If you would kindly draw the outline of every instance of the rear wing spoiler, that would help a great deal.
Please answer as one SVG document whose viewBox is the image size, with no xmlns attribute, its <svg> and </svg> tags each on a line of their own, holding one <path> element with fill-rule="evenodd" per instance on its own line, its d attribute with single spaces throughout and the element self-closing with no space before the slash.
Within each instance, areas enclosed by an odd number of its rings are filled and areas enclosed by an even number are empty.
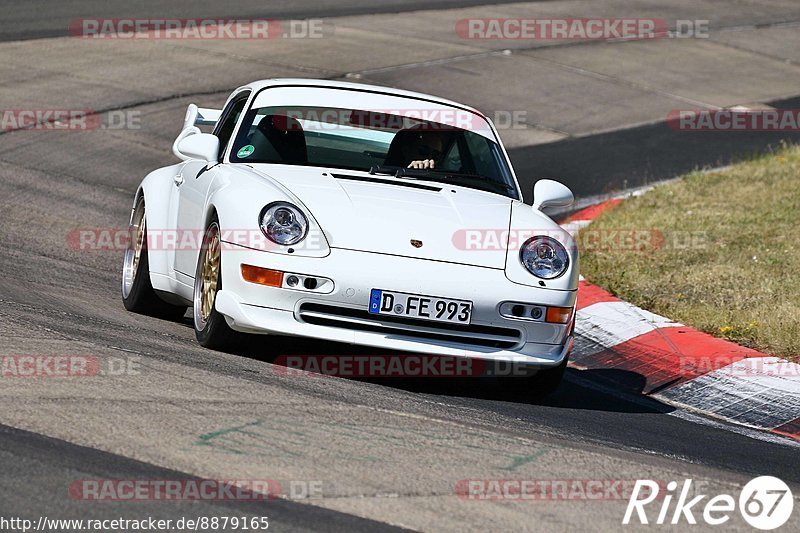
<svg viewBox="0 0 800 533">
<path fill-rule="evenodd" d="M 177 146 L 179 142 L 190 135 L 202 132 L 197 126 L 205 125 L 214 127 L 222 114 L 222 110 L 207 108 L 200 108 L 194 104 L 189 104 L 184 120 L 183 129 L 174 142 L 172 148 L 172 153 L 184 161 L 188 159 L 177 150 Z"/>
<path fill-rule="evenodd" d="M 198 113 L 194 123 L 197 125 L 210 125 L 212 126 L 216 124 L 222 114 L 222 110 L 217 109 L 203 108 L 197 108 Z"/>
<path fill-rule="evenodd" d="M 185 129 L 192 126 L 207 125 L 215 125 L 221 116 L 222 110 L 218 109 L 200 108 L 194 104 L 190 104 L 187 109 L 183 127 Z"/>
</svg>

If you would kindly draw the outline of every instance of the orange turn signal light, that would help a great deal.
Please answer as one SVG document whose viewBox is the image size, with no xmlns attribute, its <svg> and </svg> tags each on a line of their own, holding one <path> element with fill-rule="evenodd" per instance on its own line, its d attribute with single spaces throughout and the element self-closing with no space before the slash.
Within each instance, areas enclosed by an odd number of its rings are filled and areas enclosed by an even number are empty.
<svg viewBox="0 0 800 533">
<path fill-rule="evenodd" d="M 241 264 L 241 270 L 242 276 L 245 281 L 258 284 L 275 287 L 281 287 L 283 283 L 283 279 L 284 273 L 282 272 L 244 264 Z"/>
<path fill-rule="evenodd" d="M 569 323 L 572 313 L 572 307 L 547 307 L 546 316 L 546 322 L 552 323 L 565 324 Z"/>
</svg>

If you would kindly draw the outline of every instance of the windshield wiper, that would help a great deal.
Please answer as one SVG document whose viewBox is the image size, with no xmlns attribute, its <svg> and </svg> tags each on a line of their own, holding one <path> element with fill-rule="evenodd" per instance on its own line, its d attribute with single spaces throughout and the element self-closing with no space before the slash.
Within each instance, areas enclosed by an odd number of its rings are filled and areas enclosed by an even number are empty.
<svg viewBox="0 0 800 533">
<path fill-rule="evenodd" d="M 491 192 L 506 193 L 517 193 L 515 188 L 505 183 L 499 182 L 487 177 L 474 174 L 469 174 L 453 172 L 435 169 L 421 169 L 375 165 L 370 168 L 370 174 L 383 174 L 405 179 L 421 179 L 429 181 L 452 183 L 457 185 L 463 181 L 468 182 L 477 188 Z"/>
<path fill-rule="evenodd" d="M 378 165 L 373 165 L 368 172 L 373 175 L 377 174 L 390 175 L 399 178 L 415 179 L 415 175 L 408 172 L 416 169 L 411 169 L 402 167 L 398 167 Z"/>
</svg>

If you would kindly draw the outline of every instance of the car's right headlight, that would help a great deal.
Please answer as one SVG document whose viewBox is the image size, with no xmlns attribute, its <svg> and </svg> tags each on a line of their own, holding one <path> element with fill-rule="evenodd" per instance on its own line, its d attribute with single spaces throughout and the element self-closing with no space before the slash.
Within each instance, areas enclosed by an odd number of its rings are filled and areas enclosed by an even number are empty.
<svg viewBox="0 0 800 533">
<path fill-rule="evenodd" d="M 535 276 L 542 279 L 548 280 L 557 278 L 566 272 L 569 265 L 569 257 L 565 248 L 560 242 L 553 238 L 545 236 L 536 236 L 527 240 L 520 249 L 520 259 L 522 263 L 529 272 Z"/>
<path fill-rule="evenodd" d="M 262 209 L 259 220 L 261 230 L 268 239 L 280 245 L 295 245 L 304 239 L 308 232 L 308 222 L 306 217 L 299 208 L 287 202 L 273 202 Z"/>
</svg>

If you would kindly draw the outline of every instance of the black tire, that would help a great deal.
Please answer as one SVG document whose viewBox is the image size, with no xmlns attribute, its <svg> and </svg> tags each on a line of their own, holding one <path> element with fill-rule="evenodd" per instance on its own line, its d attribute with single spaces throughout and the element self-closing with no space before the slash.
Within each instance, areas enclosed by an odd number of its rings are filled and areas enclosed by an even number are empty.
<svg viewBox="0 0 800 533">
<path fill-rule="evenodd" d="M 492 387 L 496 394 L 502 399 L 517 402 L 539 401 L 554 393 L 560 384 L 567 367 L 567 361 L 565 357 L 564 362 L 555 367 L 537 370 L 535 374 L 523 376 L 505 376 L 493 378 Z"/>
<path fill-rule="evenodd" d="M 186 311 L 186 306 L 173 305 L 162 300 L 153 289 L 150 278 L 147 244 L 147 232 L 144 214 L 144 198 L 141 197 L 131 217 L 129 248 L 125 253 L 123 268 L 122 293 L 123 304 L 128 311 L 140 314 L 162 318 L 175 319 L 182 318 Z M 142 242 L 138 261 L 132 261 L 131 253 L 135 254 L 135 249 L 138 232 L 138 228 L 136 224 L 142 224 Z M 132 279 L 126 279 L 128 275 Z"/>
<path fill-rule="evenodd" d="M 531 381 L 530 386 L 531 391 L 534 400 L 540 400 L 550 395 L 556 391 L 563 380 L 564 375 L 568 366 L 569 356 L 569 351 L 562 362 L 558 366 L 541 370 L 529 380 Z M 574 318 L 568 335 L 574 337 L 575 325 Z"/>
<path fill-rule="evenodd" d="M 506 393 L 512 395 L 517 399 L 533 401 L 540 401 L 555 392 L 558 388 L 562 381 L 567 368 L 570 354 L 568 352 L 561 364 L 555 367 L 543 369 L 538 371 L 532 376 L 510 377 L 499 378 L 499 384 Z M 568 336 L 574 336 L 575 326 L 574 319 Z"/>
<path fill-rule="evenodd" d="M 566 370 L 568 361 L 568 356 L 562 363 L 555 367 L 539 370 L 535 374 L 528 376 L 518 376 L 498 377 L 495 384 L 502 396 L 514 401 L 538 401 L 543 399 L 555 392 L 561 383 Z"/>
<path fill-rule="evenodd" d="M 562 363 L 555 367 L 541 370 L 531 378 L 531 388 L 534 399 L 541 399 L 550 395 L 556 391 L 560 385 L 562 381 L 568 365 L 568 355 Z"/>
<path fill-rule="evenodd" d="M 217 311 L 213 303 L 217 294 L 222 287 L 221 265 L 222 259 L 220 249 L 216 280 L 216 286 L 213 291 L 214 299 L 211 304 L 211 311 L 203 321 L 201 305 L 198 293 L 202 284 L 202 276 L 204 264 L 211 244 L 210 239 L 213 238 L 210 232 L 219 231 L 218 217 L 214 215 L 209 223 L 204 236 L 203 243 L 198 259 L 195 276 L 193 320 L 196 337 L 199 343 L 204 347 L 216 350 L 224 350 L 236 346 L 241 336 L 229 327 L 224 316 Z"/>
</svg>

